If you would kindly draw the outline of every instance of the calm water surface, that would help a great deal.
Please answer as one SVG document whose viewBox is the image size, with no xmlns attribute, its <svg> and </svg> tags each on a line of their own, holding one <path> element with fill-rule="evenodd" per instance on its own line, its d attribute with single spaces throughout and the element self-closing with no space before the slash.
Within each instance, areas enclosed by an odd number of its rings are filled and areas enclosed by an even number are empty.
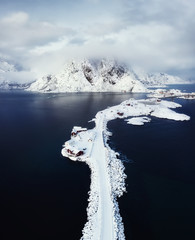
<svg viewBox="0 0 195 240">
<path fill-rule="evenodd" d="M 17 237 L 19 239 L 66 239 L 75 240 L 81 237 L 82 230 L 86 220 L 86 211 L 89 187 L 90 183 L 90 172 L 87 165 L 77 162 L 73 162 L 68 159 L 61 156 L 61 150 L 63 142 L 70 138 L 70 133 L 74 125 L 93 128 L 93 123 L 87 123 L 100 110 L 104 109 L 108 106 L 118 104 L 132 95 L 128 94 L 116 94 L 102 93 L 64 94 L 36 94 L 21 92 L 0 92 L 0 152 L 1 156 L 0 161 L 0 202 L 1 212 L 0 216 L 1 224 L 0 228 L 2 239 L 12 239 Z"/>
<path fill-rule="evenodd" d="M 90 182 L 90 171 L 84 163 L 74 162 L 62 157 L 60 153 L 62 144 L 70 138 L 70 133 L 74 125 L 92 128 L 94 123 L 87 123 L 93 118 L 97 111 L 104 109 L 108 106 L 116 105 L 133 96 L 130 94 L 95 93 L 69 94 L 36 94 L 20 92 L 0 92 L 0 193 L 1 221 L 0 232 L 3 240 L 16 238 L 23 239 L 63 239 L 76 240 L 80 238 L 83 227 L 86 221 L 86 211 L 88 194 Z M 127 177 L 127 193 L 120 200 L 120 207 L 125 226 L 125 233 L 128 240 L 149 239 L 195 239 L 194 225 L 195 213 L 194 203 L 195 199 L 194 185 L 195 181 L 194 175 L 195 171 L 194 157 L 195 110 L 195 101 L 177 100 L 183 104 L 183 108 L 176 110 L 191 115 L 191 122 L 177 122 L 153 118 L 151 122 L 142 127 L 128 125 L 122 120 L 116 120 L 109 123 L 109 127 L 113 133 L 110 144 L 116 149 L 120 151 L 134 162 L 125 164 Z M 132 95 L 136 97 L 144 97 L 141 95 Z"/>
<path fill-rule="evenodd" d="M 195 101 L 185 100 L 174 100 L 184 106 L 176 111 L 192 116 L 190 121 L 178 122 L 164 119 L 160 119 L 153 117 L 151 123 L 148 123 L 143 126 L 138 126 L 126 125 L 125 121 L 117 120 L 113 121 L 108 124 L 109 129 L 113 132 L 110 144 L 117 150 L 121 152 L 131 159 L 132 163 L 125 163 L 127 178 L 127 193 L 119 200 L 121 213 L 125 226 L 125 232 L 127 239 L 138 240 L 144 239 L 157 240 L 161 240 L 186 239 L 191 240 L 195 239 L 195 150 Z M 175 86 L 173 87 L 184 89 L 188 91 L 195 91 L 195 86 Z"/>
</svg>

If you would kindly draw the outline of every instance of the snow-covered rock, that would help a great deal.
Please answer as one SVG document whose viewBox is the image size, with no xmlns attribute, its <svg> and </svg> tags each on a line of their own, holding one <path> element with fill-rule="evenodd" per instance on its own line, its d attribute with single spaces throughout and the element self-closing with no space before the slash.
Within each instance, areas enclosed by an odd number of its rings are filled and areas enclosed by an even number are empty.
<svg viewBox="0 0 195 240">
<path fill-rule="evenodd" d="M 45 92 L 109 92 L 145 92 L 146 89 L 142 83 L 133 76 L 124 64 L 120 64 L 114 60 L 107 60 L 103 59 L 101 60 L 93 60 L 71 61 L 66 63 L 62 71 L 54 76 L 55 75 L 48 75 L 43 77 L 39 79 L 30 86 L 28 90 L 32 91 Z"/>
<path fill-rule="evenodd" d="M 163 73 L 159 73 L 149 74 L 138 68 L 129 68 L 124 64 L 119 63 L 115 60 L 106 59 L 96 60 L 86 59 L 84 60 L 72 60 L 66 63 L 61 71 L 55 75 L 49 74 L 39 79 L 30 86 L 28 90 L 32 91 L 45 92 L 146 92 L 147 87 L 152 86 L 163 86 L 167 84 L 179 84 L 187 82 L 178 77 L 173 76 Z"/>
<path fill-rule="evenodd" d="M 138 68 L 130 68 L 126 65 L 115 60 L 105 59 L 96 59 L 72 60 L 66 63 L 61 71 L 56 74 L 48 74 L 34 81 L 34 79 L 30 72 L 19 70 L 15 65 L 4 59 L 0 59 L 0 89 L 23 89 L 28 88 L 29 91 L 46 92 L 146 92 L 148 86 L 163 86 L 167 84 L 172 84 L 187 83 L 183 80 L 181 78 L 162 73 L 149 74 Z"/>
</svg>

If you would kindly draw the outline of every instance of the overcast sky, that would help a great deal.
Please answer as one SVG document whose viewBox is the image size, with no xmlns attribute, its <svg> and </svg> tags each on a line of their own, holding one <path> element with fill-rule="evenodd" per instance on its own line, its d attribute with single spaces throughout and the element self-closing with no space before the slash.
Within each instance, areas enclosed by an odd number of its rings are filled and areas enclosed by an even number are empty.
<svg viewBox="0 0 195 240">
<path fill-rule="evenodd" d="M 166 72 L 194 78 L 195 68 L 195 0 L 189 0 L 112 0 L 27 0 L 5 0 L 0 2 L 0 56 L 6 57 L 19 63 L 25 67 L 40 74 L 59 70 L 66 59 L 78 57 L 114 57 L 133 65 L 137 65 L 148 71 Z"/>
</svg>

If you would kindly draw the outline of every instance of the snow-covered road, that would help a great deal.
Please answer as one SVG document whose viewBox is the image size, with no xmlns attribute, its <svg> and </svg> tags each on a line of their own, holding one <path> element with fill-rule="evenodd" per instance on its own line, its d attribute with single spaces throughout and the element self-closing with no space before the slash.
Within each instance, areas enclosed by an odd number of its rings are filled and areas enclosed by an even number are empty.
<svg viewBox="0 0 195 240">
<path fill-rule="evenodd" d="M 98 177 L 99 183 L 98 185 L 102 187 L 99 188 L 99 197 L 98 216 L 99 216 L 98 220 L 98 224 L 97 231 L 98 229 L 97 237 L 96 235 L 94 239 L 100 240 L 98 239 L 112 240 L 114 239 L 113 212 L 113 202 L 111 198 L 111 188 L 110 179 L 107 166 L 107 150 L 104 145 L 103 132 L 102 133 L 103 127 L 103 115 L 96 123 L 96 138 L 94 142 L 92 151 L 91 152 L 91 160 L 98 164 L 97 167 L 97 171 L 96 173 Z"/>
</svg>

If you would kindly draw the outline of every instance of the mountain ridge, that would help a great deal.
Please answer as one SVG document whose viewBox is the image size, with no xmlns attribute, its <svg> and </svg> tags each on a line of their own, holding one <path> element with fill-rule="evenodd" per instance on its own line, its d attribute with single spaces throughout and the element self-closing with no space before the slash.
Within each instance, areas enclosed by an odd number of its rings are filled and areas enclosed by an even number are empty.
<svg viewBox="0 0 195 240">
<path fill-rule="evenodd" d="M 50 74 L 44 76 L 40 78 L 29 87 L 28 91 L 49 92 L 115 92 L 146 92 L 147 87 L 154 86 L 162 86 L 168 84 L 184 83 L 181 78 L 172 76 L 164 73 L 148 74 L 138 69 L 132 69 L 123 63 L 122 64 L 115 60 L 105 59 L 86 59 L 78 61 L 71 60 L 65 64 L 63 69 L 55 75 Z"/>
<path fill-rule="evenodd" d="M 181 79 L 181 78 L 169 75 L 165 73 L 157 73 L 149 74 L 138 68 L 133 68 L 129 67 L 125 64 L 112 59 L 84 59 L 78 60 L 72 59 L 65 63 L 61 71 L 56 74 L 47 74 L 33 82 L 17 82 L 17 80 L 12 79 L 12 75 L 16 75 L 20 72 L 14 64 L 12 64 L 5 60 L 0 59 L 0 89 L 24 89 L 29 91 L 42 92 L 80 92 L 146 92 L 148 87 L 160 86 L 161 87 L 167 84 L 176 84 L 187 83 Z"/>
<path fill-rule="evenodd" d="M 66 63 L 62 71 L 55 75 L 47 75 L 39 79 L 31 85 L 28 90 L 32 91 L 47 92 L 106 92 L 110 91 L 111 92 L 123 91 L 141 92 L 146 90 L 143 84 L 128 73 L 126 66 L 122 64 L 118 64 L 118 62 L 114 60 L 104 60 L 106 59 L 98 60 L 86 60 L 78 61 L 72 60 Z"/>
</svg>

